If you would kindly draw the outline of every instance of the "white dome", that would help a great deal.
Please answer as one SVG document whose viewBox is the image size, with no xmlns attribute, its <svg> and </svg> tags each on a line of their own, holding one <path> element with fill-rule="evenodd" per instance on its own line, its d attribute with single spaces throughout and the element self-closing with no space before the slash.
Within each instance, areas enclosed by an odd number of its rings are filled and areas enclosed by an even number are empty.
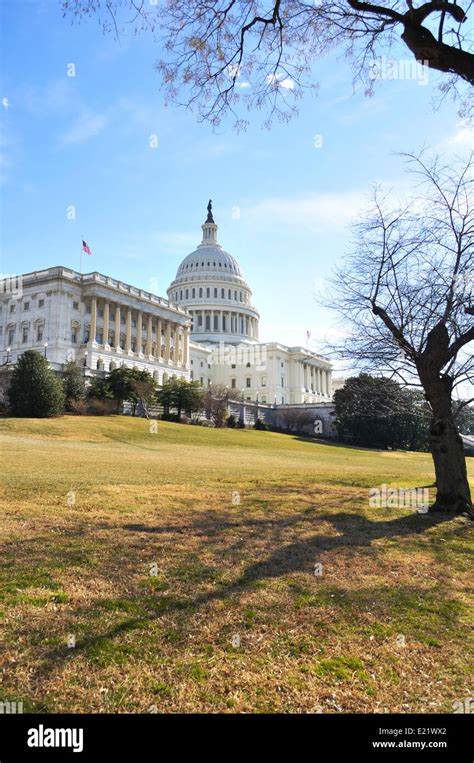
<svg viewBox="0 0 474 763">
<path fill-rule="evenodd" d="M 184 276 L 216 274 L 221 275 L 229 275 L 244 279 L 238 263 L 235 258 L 225 251 L 218 245 L 211 245 L 203 244 L 184 259 L 179 267 L 176 276 L 176 280 Z"/>
<path fill-rule="evenodd" d="M 222 342 L 229 343 L 258 343 L 258 311 L 252 306 L 251 299 L 252 293 L 244 278 L 237 260 L 221 247 L 217 240 L 217 226 L 212 215 L 212 203 L 209 201 L 207 221 L 202 225 L 203 237 L 201 244 L 181 262 L 175 277 L 167 292 L 170 301 L 188 311 L 192 320 L 192 331 L 191 336 L 194 341 L 208 343 Z"/>
</svg>

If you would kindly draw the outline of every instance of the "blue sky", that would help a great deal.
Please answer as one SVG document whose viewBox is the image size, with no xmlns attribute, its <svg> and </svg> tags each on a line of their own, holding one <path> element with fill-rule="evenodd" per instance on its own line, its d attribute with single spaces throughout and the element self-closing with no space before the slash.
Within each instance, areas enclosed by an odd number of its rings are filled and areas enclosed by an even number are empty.
<svg viewBox="0 0 474 763">
<path fill-rule="evenodd" d="M 351 68 L 342 57 L 316 63 L 315 74 L 320 83 L 319 95 L 302 99 L 299 116 L 287 125 L 277 124 L 269 131 L 262 128 L 262 114 L 250 114 L 251 125 L 245 133 L 235 134 L 229 121 L 216 132 L 182 108 L 165 108 L 153 64 L 160 55 L 155 43 L 147 37 L 122 37 L 120 44 L 103 34 L 94 18 L 77 26 L 62 18 L 59 2 L 2 0 L 2 72 L 0 92 L 1 154 L 2 273 L 21 273 L 60 264 L 79 269 L 81 238 L 93 248 L 93 258 L 84 257 L 83 270 L 96 270 L 164 295 L 182 258 L 198 245 L 209 197 L 213 199 L 220 243 L 237 258 L 253 291 L 253 301 L 261 314 L 260 339 L 302 345 L 308 328 L 315 342 L 331 332 L 334 318 L 315 304 L 314 291 L 349 246 L 348 223 L 357 216 L 374 181 L 393 187 L 403 183 L 402 161 L 393 154 L 426 146 L 462 154 L 469 145 L 469 131 L 462 124 L 451 101 L 433 111 L 437 78 L 432 73 L 426 86 L 408 80 L 377 81 L 373 98 L 353 93 Z M 66 76 L 69 63 L 75 64 L 75 77 Z M 75 207 L 76 220 L 68 219 L 68 207 Z M 157 148 L 150 148 L 150 135 L 157 135 Z M 315 135 L 322 135 L 322 147 L 315 147 Z"/>
</svg>

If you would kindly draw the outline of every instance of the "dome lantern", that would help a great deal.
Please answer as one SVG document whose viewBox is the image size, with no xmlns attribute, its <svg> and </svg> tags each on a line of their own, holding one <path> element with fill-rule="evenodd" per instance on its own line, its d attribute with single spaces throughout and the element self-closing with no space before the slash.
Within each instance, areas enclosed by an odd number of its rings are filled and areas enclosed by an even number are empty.
<svg viewBox="0 0 474 763">
<path fill-rule="evenodd" d="M 212 245 L 219 246 L 217 239 L 217 233 L 218 227 L 214 220 L 212 210 L 212 200 L 209 200 L 208 204 L 207 209 L 208 214 L 205 223 L 201 226 L 203 231 L 203 238 L 200 246 L 207 246 Z"/>
</svg>

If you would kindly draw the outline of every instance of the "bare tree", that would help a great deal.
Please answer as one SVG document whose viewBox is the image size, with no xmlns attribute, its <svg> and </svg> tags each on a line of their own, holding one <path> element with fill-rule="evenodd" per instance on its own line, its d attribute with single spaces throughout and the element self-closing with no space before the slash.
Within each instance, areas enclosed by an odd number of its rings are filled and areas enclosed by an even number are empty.
<svg viewBox="0 0 474 763">
<path fill-rule="evenodd" d="M 390 210 L 387 199 L 381 199 L 379 190 L 375 194 L 374 207 L 364 221 L 356 226 L 356 240 L 353 252 L 336 272 L 329 288 L 330 296 L 323 301 L 340 315 L 349 332 L 335 349 L 340 357 L 352 360 L 356 367 L 388 372 L 406 384 L 421 386 L 431 409 L 430 441 L 436 475 L 437 499 L 431 509 L 456 513 L 473 511 L 462 441 L 457 431 L 453 414 L 453 391 L 461 384 L 473 383 L 474 357 L 467 347 L 474 339 L 474 217 L 472 159 L 462 165 L 459 159 L 454 167 L 443 166 L 437 158 L 429 162 L 422 156 L 406 155 L 409 169 L 417 178 L 416 197 L 402 209 Z"/>
<path fill-rule="evenodd" d="M 228 388 L 223 385 L 218 384 L 208 387 L 204 393 L 204 408 L 208 417 L 213 422 L 215 427 L 223 427 L 226 421 L 228 414 L 229 392 Z"/>
<path fill-rule="evenodd" d="M 303 408 L 281 408 L 278 412 L 276 419 L 276 425 L 289 433 L 293 432 L 298 435 L 304 434 L 305 432 L 307 433 L 314 434 L 314 422 L 315 418 L 314 411 L 312 414 Z"/>
<path fill-rule="evenodd" d="M 342 47 L 353 61 L 355 78 L 366 82 L 370 91 L 373 85 L 374 66 L 381 51 L 391 50 L 400 40 L 410 58 L 447 75 L 441 86 L 444 92 L 457 93 L 459 82 L 474 84 L 474 56 L 471 38 L 465 30 L 468 12 L 473 0 L 466 0 L 465 6 L 446 0 L 431 0 L 414 7 L 414 0 L 384 0 L 382 4 L 354 0 L 160 0 L 61 0 L 64 14 L 76 19 L 97 14 L 104 30 L 119 35 L 122 26 L 136 31 L 150 31 L 161 38 L 166 55 L 157 63 L 170 99 L 176 103 L 181 94 L 186 93 L 185 102 L 196 108 L 201 118 L 216 124 L 229 111 L 234 114 L 238 127 L 246 124 L 235 110 L 243 102 L 248 109 L 267 108 L 269 121 L 274 115 L 287 120 L 296 110 L 295 105 L 304 88 L 318 88 L 312 79 L 314 62 L 337 47 Z"/>
</svg>

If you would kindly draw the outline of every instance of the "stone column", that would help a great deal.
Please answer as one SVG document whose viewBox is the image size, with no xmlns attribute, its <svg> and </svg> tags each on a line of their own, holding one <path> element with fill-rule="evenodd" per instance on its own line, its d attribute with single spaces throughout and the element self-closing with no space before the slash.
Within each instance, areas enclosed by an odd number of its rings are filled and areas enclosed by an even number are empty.
<svg viewBox="0 0 474 763">
<path fill-rule="evenodd" d="M 165 360 L 167 363 L 170 359 L 171 339 L 171 324 L 169 320 L 166 323 L 166 329 L 165 352 Z"/>
<path fill-rule="evenodd" d="M 190 327 L 185 327 L 184 331 L 183 350 L 183 366 L 189 366 L 189 360 L 188 356 L 189 352 L 189 343 Z"/>
<path fill-rule="evenodd" d="M 109 345 L 109 340 L 108 342 L 109 334 L 109 302 L 105 300 L 104 304 L 103 319 L 103 345 Z"/>
<path fill-rule="evenodd" d="M 91 313 L 90 336 L 90 341 L 96 343 L 97 321 L 97 298 L 92 296 L 91 305 Z"/>
<path fill-rule="evenodd" d="M 162 334 L 162 323 L 161 319 L 158 319 L 157 324 L 156 334 L 157 338 L 157 357 L 159 361 L 162 356 L 161 356 Z"/>
<path fill-rule="evenodd" d="M 174 328 L 173 339 L 174 350 L 173 351 L 173 362 L 176 367 L 179 362 L 178 357 L 179 359 L 179 324 L 175 324 Z"/>
<path fill-rule="evenodd" d="M 121 311 L 120 306 L 116 303 L 115 314 L 115 349 L 120 351 L 120 345 L 121 323 Z"/>
<path fill-rule="evenodd" d="M 126 313 L 126 334 L 125 349 L 128 354 L 131 350 L 131 330 L 132 310 L 128 306 Z"/>
<path fill-rule="evenodd" d="M 150 313 L 147 317 L 147 327 L 146 342 L 145 353 L 148 357 L 152 355 L 152 316 Z"/>
<path fill-rule="evenodd" d="M 136 341 L 136 351 L 139 355 L 142 351 L 142 312 L 138 310 L 137 316 L 137 320 Z"/>
</svg>

